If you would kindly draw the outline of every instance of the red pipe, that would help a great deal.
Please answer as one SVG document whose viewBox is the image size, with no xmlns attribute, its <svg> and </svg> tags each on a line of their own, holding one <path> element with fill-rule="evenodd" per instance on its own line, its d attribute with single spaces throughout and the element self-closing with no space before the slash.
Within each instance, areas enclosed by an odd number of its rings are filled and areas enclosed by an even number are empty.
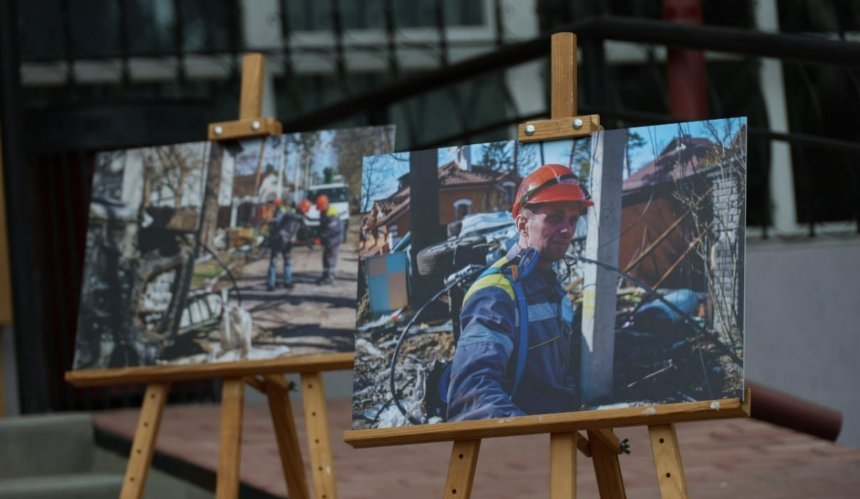
<svg viewBox="0 0 860 499">
<path fill-rule="evenodd" d="M 803 400 L 767 387 L 756 382 L 745 380 L 745 386 L 751 390 L 751 417 L 763 421 L 828 440 L 835 441 L 840 433 L 842 422 L 842 416 L 840 412 Z"/>
<path fill-rule="evenodd" d="M 707 94 L 707 77 L 704 56 L 701 51 L 669 48 L 668 53 L 667 67 L 670 99 L 670 115 L 680 120 L 691 120 L 704 119 L 708 117 Z M 664 0 L 664 19 L 671 22 L 684 24 L 701 25 L 703 20 L 701 0 Z"/>
</svg>

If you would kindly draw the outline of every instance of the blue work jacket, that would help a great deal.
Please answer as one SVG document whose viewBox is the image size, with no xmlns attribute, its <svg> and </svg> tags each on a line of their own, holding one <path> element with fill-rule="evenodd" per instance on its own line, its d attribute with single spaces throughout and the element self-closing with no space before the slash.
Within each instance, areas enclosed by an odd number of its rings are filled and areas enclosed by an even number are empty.
<svg viewBox="0 0 860 499">
<path fill-rule="evenodd" d="M 578 364 L 573 357 L 575 342 L 572 325 L 572 310 L 563 313 L 562 304 L 570 305 L 554 273 L 536 269 L 520 280 L 528 307 L 528 351 L 525 367 L 516 392 L 511 396 L 515 376 L 519 330 L 519 320 L 514 289 L 507 277 L 499 273 L 482 276 L 471 286 L 465 297 L 461 315 L 462 332 L 458 340 L 452 365 L 448 396 L 448 421 L 494 418 L 572 411 L 579 409 L 579 398 L 576 384 Z M 516 265 L 519 259 L 519 250 L 515 245 L 511 252 L 492 266 L 499 268 L 508 265 Z"/>
<path fill-rule="evenodd" d="M 344 225 L 338 215 L 338 211 L 332 206 L 320 213 L 320 237 L 324 246 L 338 246 L 344 239 Z"/>
</svg>

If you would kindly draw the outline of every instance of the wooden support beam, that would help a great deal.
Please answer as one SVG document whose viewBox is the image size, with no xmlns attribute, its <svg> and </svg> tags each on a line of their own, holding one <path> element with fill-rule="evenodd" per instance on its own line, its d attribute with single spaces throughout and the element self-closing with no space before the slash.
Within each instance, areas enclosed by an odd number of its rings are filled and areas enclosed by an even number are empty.
<svg viewBox="0 0 860 499">
<path fill-rule="evenodd" d="M 302 393 L 311 462 L 311 467 L 316 499 L 335 499 L 337 495 L 332 454 L 329 437 L 327 411 L 322 373 L 317 372 L 301 374 Z"/>
<path fill-rule="evenodd" d="M 213 378 L 228 378 L 272 374 L 304 372 L 312 369 L 318 372 L 330 370 L 339 370 L 352 369 L 354 360 L 354 352 L 332 353 L 334 354 L 304 355 L 263 360 L 252 360 L 218 363 L 212 363 L 189 365 L 166 365 L 70 371 L 65 372 L 65 380 L 71 384 L 78 387 L 158 382 L 163 381 L 169 382 Z"/>
<path fill-rule="evenodd" d="M 143 496 L 145 486 L 166 401 L 170 383 L 164 382 L 149 384 L 145 393 L 124 479 L 120 494 L 120 499 L 137 499 Z"/>
<path fill-rule="evenodd" d="M 445 487 L 443 494 L 443 498 L 448 499 L 467 499 L 470 497 L 479 453 L 481 440 L 476 440 L 455 441 L 453 445 Z"/>
<path fill-rule="evenodd" d="M 231 378 L 223 380 L 221 410 L 221 421 L 218 474 L 216 488 L 216 499 L 234 499 L 238 497 L 240 477 L 240 468 L 241 442 L 244 404 L 244 378 Z"/>
<path fill-rule="evenodd" d="M 265 381 L 256 376 L 248 376 L 244 378 L 244 382 L 259 392 L 263 394 L 267 393 Z"/>
<path fill-rule="evenodd" d="M 576 442 L 578 450 L 586 457 L 590 457 L 592 456 L 591 452 L 590 443 L 587 438 L 583 436 L 577 432 L 577 440 Z"/>
<path fill-rule="evenodd" d="M 626 499 L 626 494 L 622 477 L 618 454 L 618 448 L 611 448 L 605 441 L 605 437 L 598 434 L 600 430 L 588 430 L 588 437 L 591 444 L 592 458 L 600 496 L 603 499 Z"/>
<path fill-rule="evenodd" d="M 262 111 L 263 93 L 263 80 L 265 72 L 265 60 L 262 54 L 258 53 L 250 53 L 243 56 L 239 119 L 253 119 L 261 116 Z"/>
<path fill-rule="evenodd" d="M 208 128 L 208 140 L 218 141 L 275 135 L 282 134 L 282 125 L 272 117 L 261 117 L 264 88 L 265 62 L 263 55 L 259 53 L 248 53 L 243 58 L 243 66 L 239 115 L 239 119 L 234 121 L 211 123 Z"/>
<path fill-rule="evenodd" d="M 261 137 L 282 134 L 282 129 L 281 124 L 273 118 L 259 118 L 259 117 L 226 122 L 211 123 L 208 128 L 208 139 L 213 141 L 243 139 L 244 138 Z"/>
<path fill-rule="evenodd" d="M 552 34 L 551 39 L 551 118 L 556 119 L 574 117 L 577 113 L 577 58 L 576 35 L 569 32 Z"/>
<path fill-rule="evenodd" d="M 288 492 L 288 497 L 292 499 L 305 499 L 309 497 L 309 493 L 306 476 L 293 414 L 289 398 L 289 385 L 285 383 L 282 375 L 270 375 L 266 377 L 265 387 L 270 411 L 276 436 L 280 458 Z"/>
<path fill-rule="evenodd" d="M 684 472 L 676 431 L 673 424 L 649 425 L 649 433 L 658 481 L 662 499 L 684 499 L 688 497 Z"/>
<path fill-rule="evenodd" d="M 614 428 L 744 417 L 749 417 L 750 405 L 750 395 L 747 389 L 743 399 L 729 399 L 679 403 L 537 415 L 498 419 L 492 419 L 387 428 L 344 431 L 343 435 L 346 442 L 356 448 L 362 448 L 444 441 L 457 441 L 520 435 L 562 432 L 577 430 Z M 593 452 L 595 442 L 590 442 Z"/>
<path fill-rule="evenodd" d="M 617 436 L 614 433 L 612 429 L 603 429 L 597 429 L 592 432 L 592 437 L 596 438 L 608 448 L 616 450 L 616 453 L 621 454 L 621 443 Z"/>
<path fill-rule="evenodd" d="M 550 499 L 575 499 L 576 493 L 577 468 L 576 464 L 577 452 L 577 442 L 580 438 L 577 432 L 568 433 L 553 433 L 550 437 L 550 461 L 551 465 L 550 476 Z"/>
<path fill-rule="evenodd" d="M 601 129 L 599 115 L 586 115 L 573 118 L 567 117 L 548 120 L 537 120 L 518 124 L 518 140 L 523 143 L 546 141 L 590 136 L 594 132 Z"/>
</svg>

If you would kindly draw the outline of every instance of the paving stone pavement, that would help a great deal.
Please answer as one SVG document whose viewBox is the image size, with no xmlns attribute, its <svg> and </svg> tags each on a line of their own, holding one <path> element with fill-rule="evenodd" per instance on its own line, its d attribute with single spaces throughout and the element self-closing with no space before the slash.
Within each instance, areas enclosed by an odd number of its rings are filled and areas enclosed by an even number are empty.
<svg viewBox="0 0 860 499">
<path fill-rule="evenodd" d="M 860 450 L 841 446 L 752 419 L 729 420 L 678 424 L 677 427 L 690 498 L 855 498 L 860 496 Z M 351 402 L 346 400 L 329 401 L 329 418 L 338 494 L 340 499 L 413 498 L 437 498 L 441 496 L 451 447 L 450 442 L 355 450 L 342 441 L 342 432 L 351 425 Z M 526 436 L 488 439 L 482 441 L 472 498 L 549 498 L 549 437 L 545 435 Z M 220 408 L 214 405 L 178 406 L 166 407 L 157 443 L 158 451 L 211 470 L 217 469 Z M 245 408 L 241 470 L 241 481 L 279 497 L 286 497 L 286 487 L 282 474 L 270 415 L 266 405 L 248 403 Z M 660 498 L 646 428 L 638 427 L 616 429 L 617 436 L 630 439 L 633 453 L 619 457 L 629 498 Z M 131 439 L 139 413 L 135 408 L 94 413 L 96 427 Z M 591 460 L 579 454 L 577 460 L 578 498 L 598 498 Z M 300 401 L 293 401 L 308 478 L 309 476 L 306 434 Z"/>
</svg>

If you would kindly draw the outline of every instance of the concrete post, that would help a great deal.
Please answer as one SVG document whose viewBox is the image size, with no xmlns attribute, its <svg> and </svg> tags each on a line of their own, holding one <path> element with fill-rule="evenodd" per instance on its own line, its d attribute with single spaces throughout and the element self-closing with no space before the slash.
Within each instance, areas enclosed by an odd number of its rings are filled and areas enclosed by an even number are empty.
<svg viewBox="0 0 860 499">
<path fill-rule="evenodd" d="M 581 390 L 583 403 L 612 392 L 616 297 L 618 274 L 592 264 L 584 264 L 581 366 Z M 594 204 L 589 210 L 587 217 L 588 225 L 585 252 L 586 258 L 618 267 L 619 249 L 618 236 L 620 232 L 622 176 L 626 142 L 626 129 L 595 133 L 592 138 L 591 186 Z"/>
</svg>

